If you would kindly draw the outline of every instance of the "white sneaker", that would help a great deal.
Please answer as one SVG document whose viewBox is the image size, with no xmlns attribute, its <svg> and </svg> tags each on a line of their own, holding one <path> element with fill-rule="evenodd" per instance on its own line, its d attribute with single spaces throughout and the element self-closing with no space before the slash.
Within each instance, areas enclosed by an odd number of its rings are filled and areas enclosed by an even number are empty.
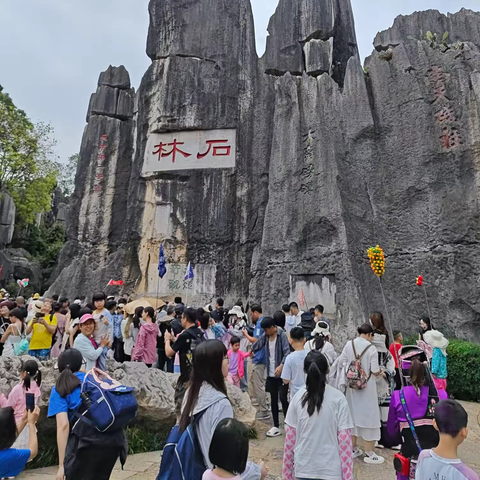
<svg viewBox="0 0 480 480">
<path fill-rule="evenodd" d="M 355 447 L 353 451 L 353 459 L 357 458 L 363 455 L 364 453 L 360 448 L 356 447 Z"/>
<path fill-rule="evenodd" d="M 365 455 L 364 461 L 365 463 L 370 464 L 379 465 L 384 463 L 385 459 L 374 452 L 366 452 L 366 457 Z"/>
<path fill-rule="evenodd" d="M 375 448 L 383 449 L 386 448 L 382 445 L 378 443 L 378 440 L 375 444 Z"/>
<path fill-rule="evenodd" d="M 281 431 L 280 429 L 276 427 L 272 427 L 266 434 L 267 437 L 276 437 L 281 435 Z"/>
<path fill-rule="evenodd" d="M 396 445 L 398 446 L 393 446 L 392 445 L 391 450 L 400 451 L 401 449 L 401 445 Z"/>
</svg>

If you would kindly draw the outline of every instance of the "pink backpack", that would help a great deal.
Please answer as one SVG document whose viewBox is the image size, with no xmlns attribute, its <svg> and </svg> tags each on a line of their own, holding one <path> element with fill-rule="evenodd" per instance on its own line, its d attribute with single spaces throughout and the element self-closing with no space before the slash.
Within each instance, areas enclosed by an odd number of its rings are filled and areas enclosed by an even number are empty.
<svg viewBox="0 0 480 480">
<path fill-rule="evenodd" d="M 367 351 L 372 346 L 371 344 L 367 346 L 361 355 L 357 355 L 353 339 L 352 344 L 353 351 L 355 358 L 351 363 L 347 371 L 347 386 L 352 389 L 357 390 L 361 390 L 365 389 L 371 376 L 371 371 L 367 378 L 367 376 L 362 366 L 362 359 Z"/>
</svg>

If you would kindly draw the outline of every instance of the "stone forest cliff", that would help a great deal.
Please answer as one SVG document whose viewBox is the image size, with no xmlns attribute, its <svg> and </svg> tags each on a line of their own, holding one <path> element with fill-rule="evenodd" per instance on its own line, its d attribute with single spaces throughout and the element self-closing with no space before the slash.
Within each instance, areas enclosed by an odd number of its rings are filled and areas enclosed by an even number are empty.
<svg viewBox="0 0 480 480">
<path fill-rule="evenodd" d="M 259 59 L 255 47 L 253 16 L 249 0 L 151 0 L 147 52 L 152 61 L 136 93 L 124 67 L 110 67 L 100 75 L 97 92 L 92 95 L 80 154 L 68 242 L 62 252 L 51 293 L 72 295 L 105 289 L 110 279 L 124 279 L 124 287 L 108 287 L 110 292 L 172 298 L 176 293 L 198 306 L 221 294 L 230 303 L 239 299 L 261 302 L 269 315 L 287 300 L 296 300 L 301 287 L 309 307 L 321 302 L 334 321 L 336 334 L 345 339 L 373 308 L 384 310 L 378 283 L 368 264 L 367 248 L 379 244 L 385 249 L 387 264 L 383 283 L 394 325 L 406 332 L 416 331 L 419 315 L 427 311 L 422 290 L 415 286 L 416 276 L 424 275 L 433 322 L 447 334 L 480 340 L 479 249 L 480 146 L 480 14 L 465 9 L 448 17 L 434 10 L 396 18 L 392 28 L 376 35 L 373 53 L 361 67 L 350 0 L 281 0 L 269 23 L 266 53 Z M 160 243 L 166 254 L 167 275 L 159 281 L 157 268 Z M 194 266 L 194 281 L 183 281 L 188 261 Z"/>
</svg>

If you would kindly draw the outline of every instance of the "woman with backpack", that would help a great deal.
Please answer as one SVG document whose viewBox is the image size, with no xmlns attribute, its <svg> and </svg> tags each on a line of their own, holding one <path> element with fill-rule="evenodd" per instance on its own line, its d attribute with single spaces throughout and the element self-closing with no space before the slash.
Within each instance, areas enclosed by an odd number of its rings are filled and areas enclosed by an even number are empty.
<svg viewBox="0 0 480 480">
<path fill-rule="evenodd" d="M 82 370 L 83 358 L 81 352 L 73 348 L 62 353 L 58 360 L 58 367 L 60 374 L 51 392 L 48 411 L 48 417 L 55 417 L 57 425 L 57 440 L 59 460 L 59 468 L 57 474 L 57 480 L 108 480 L 118 458 L 120 458 L 122 465 L 125 464 L 128 448 L 125 432 L 121 429 L 111 432 L 101 433 L 94 427 L 81 420 L 77 421 L 77 414 L 81 414 L 84 405 L 81 396 L 81 385 L 86 375 Z"/>
<path fill-rule="evenodd" d="M 206 469 L 214 468 L 209 456 L 210 445 L 216 428 L 219 422 L 226 418 L 233 418 L 234 414 L 232 406 L 228 398 L 225 380 L 229 370 L 229 360 L 225 346 L 219 340 L 206 340 L 196 347 L 193 357 L 193 369 L 190 386 L 186 393 L 178 427 L 179 433 L 185 432 L 193 419 L 195 423 L 194 434 L 196 435 Z M 195 452 L 180 452 L 178 457 L 171 451 L 164 450 L 161 467 L 158 479 L 169 478 L 167 473 L 174 474 L 170 469 L 174 460 L 183 458 L 182 467 L 186 468 L 191 461 L 191 456 Z M 245 472 L 240 472 L 243 479 L 252 480 L 264 479 L 267 473 L 266 467 L 248 462 Z M 203 473 L 204 469 L 200 475 L 199 480 Z"/>
<path fill-rule="evenodd" d="M 352 433 L 353 453 L 354 458 L 361 457 L 364 453 L 357 445 L 357 438 L 360 437 L 364 439 L 365 455 L 364 462 L 368 464 L 383 464 L 385 459 L 374 452 L 375 442 L 381 439 L 381 426 L 377 395 L 376 377 L 383 374 L 379 368 L 377 351 L 372 344 L 374 332 L 371 324 L 367 323 L 358 328 L 359 336 L 346 344 L 341 355 L 338 360 L 339 365 L 345 366 L 347 370 L 346 395 L 354 425 L 354 429 Z"/>
</svg>

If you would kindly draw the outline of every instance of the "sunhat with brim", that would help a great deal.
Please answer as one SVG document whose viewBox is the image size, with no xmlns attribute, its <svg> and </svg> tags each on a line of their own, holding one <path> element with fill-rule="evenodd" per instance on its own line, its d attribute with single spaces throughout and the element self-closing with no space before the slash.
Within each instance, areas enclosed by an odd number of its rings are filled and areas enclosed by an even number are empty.
<svg viewBox="0 0 480 480">
<path fill-rule="evenodd" d="M 82 316 L 79 322 L 80 325 L 90 320 L 95 321 L 94 317 L 90 314 L 86 314 Z"/>
<path fill-rule="evenodd" d="M 43 302 L 41 301 L 35 301 L 32 307 L 33 312 L 36 313 L 41 313 L 42 308 L 43 306 Z"/>
<path fill-rule="evenodd" d="M 329 336 L 331 335 L 330 332 L 328 324 L 325 322 L 318 322 L 312 332 L 312 336 L 318 335 Z M 327 326 L 325 327 L 320 325 L 320 323 L 324 324 Z"/>
<path fill-rule="evenodd" d="M 443 334 L 437 330 L 430 330 L 423 334 L 424 341 L 433 348 L 437 348 L 444 349 L 448 347 L 449 341 L 445 338 Z"/>
<path fill-rule="evenodd" d="M 244 318 L 245 316 L 245 315 L 242 311 L 240 306 L 234 306 L 228 313 L 228 315 L 235 315 L 239 318 Z"/>
</svg>

